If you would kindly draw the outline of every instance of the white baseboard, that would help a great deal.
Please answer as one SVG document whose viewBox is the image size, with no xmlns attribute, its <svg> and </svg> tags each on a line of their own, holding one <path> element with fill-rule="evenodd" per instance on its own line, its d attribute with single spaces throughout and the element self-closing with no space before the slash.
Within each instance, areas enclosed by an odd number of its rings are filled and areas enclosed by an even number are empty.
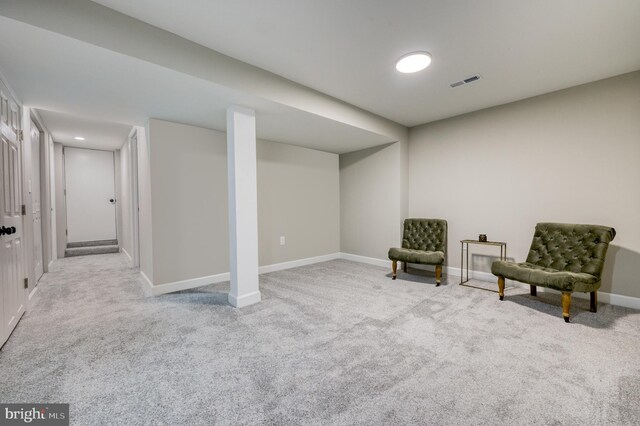
<svg viewBox="0 0 640 426">
<path fill-rule="evenodd" d="M 261 293 L 259 291 L 238 297 L 230 293 L 228 294 L 228 300 L 231 305 L 235 307 L 240 308 L 254 304 L 260 302 L 261 298 Z"/>
<path fill-rule="evenodd" d="M 389 267 L 390 269 L 391 262 L 390 260 L 386 260 L 369 257 L 362 256 L 341 252 L 339 257 L 342 259 L 347 260 L 383 267 Z"/>
<path fill-rule="evenodd" d="M 180 291 L 200 287 L 207 285 L 214 284 L 230 280 L 230 273 L 224 273 L 190 279 L 167 283 L 156 285 L 151 284 L 152 295 L 158 295 Z M 151 283 L 151 281 L 147 279 L 148 283 Z"/>
<path fill-rule="evenodd" d="M 269 265 L 259 267 L 259 273 L 261 274 L 284 270 L 302 266 L 305 266 L 317 263 L 339 259 L 341 258 L 341 253 L 333 253 L 331 254 L 325 255 L 302 259 L 280 263 Z"/>
<path fill-rule="evenodd" d="M 640 298 L 598 291 L 598 302 L 605 303 L 617 306 L 640 310 Z M 572 294 L 573 298 L 589 300 L 590 298 L 590 293 L 574 292 Z M 544 292 L 560 294 L 562 292 L 552 289 L 538 286 L 536 291 L 546 293 Z M 529 284 L 517 282 L 518 281 L 510 281 L 514 286 L 522 288 L 530 288 Z"/>
<path fill-rule="evenodd" d="M 607 293 L 598 291 L 598 301 L 618 306 L 640 310 L 640 298 L 621 295 L 611 293 Z M 584 293 L 573 293 L 582 299 L 583 296 L 586 300 L 589 298 L 588 294 Z"/>
<path fill-rule="evenodd" d="M 492 274 L 493 273 L 486 272 L 469 270 L 469 279 L 479 280 L 480 281 L 493 282 L 497 282 L 497 277 Z M 453 276 L 457 276 L 460 277 L 463 273 L 466 279 L 466 270 L 462 271 L 461 272 L 461 268 L 453 267 L 447 267 L 446 269 L 447 273 Z"/>
<path fill-rule="evenodd" d="M 640 310 L 640 298 L 633 297 L 598 291 L 598 301 L 603 303 Z M 476 271 L 469 271 L 469 278 L 477 280 L 497 283 L 497 278 L 491 273 Z M 529 289 L 531 285 L 511 280 L 505 280 L 506 287 L 516 287 Z M 572 293 L 572 297 L 580 299 L 590 299 L 589 293 L 575 292 Z M 447 271 L 453 275 L 460 276 L 460 268 L 448 267 Z M 548 288 L 538 286 L 537 289 L 541 292 L 561 293 L 561 292 Z"/>
<path fill-rule="evenodd" d="M 124 247 L 121 247 L 121 252 L 125 254 L 128 259 L 129 264 L 132 266 L 133 266 L 133 260 L 132 256 L 128 253 Z"/>
<path fill-rule="evenodd" d="M 144 289 L 145 291 L 148 295 L 153 295 L 153 288 L 154 286 L 152 282 L 148 277 L 143 271 L 139 271 L 140 274 L 143 280 L 146 285 Z"/>
<path fill-rule="evenodd" d="M 140 272 L 150 289 L 152 295 L 157 295 L 195 288 L 230 280 L 230 275 L 228 272 L 185 280 L 156 285 L 142 272 Z M 333 260 L 341 258 L 340 253 L 331 254 L 302 259 L 259 267 L 260 274 L 278 271 Z M 245 295 L 240 299 L 234 300 L 234 306 L 238 306 L 237 303 L 244 304 L 243 306 L 257 302 L 247 302 L 256 295 Z M 248 298 L 245 302 L 244 298 Z M 258 298 L 260 297 L 258 292 Z"/>
<path fill-rule="evenodd" d="M 38 288 L 37 284 L 35 288 L 34 286 L 34 288 L 30 293 L 28 297 L 29 302 L 35 294 L 38 289 Z"/>
</svg>

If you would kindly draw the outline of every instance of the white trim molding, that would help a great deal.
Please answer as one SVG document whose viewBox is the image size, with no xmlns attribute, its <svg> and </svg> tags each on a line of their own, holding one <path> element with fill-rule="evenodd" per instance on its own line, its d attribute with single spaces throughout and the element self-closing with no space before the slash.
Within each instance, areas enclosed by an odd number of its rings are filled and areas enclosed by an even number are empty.
<svg viewBox="0 0 640 426">
<path fill-rule="evenodd" d="M 622 307 L 640 310 L 640 298 L 598 291 L 598 303 L 605 303 Z M 590 298 L 590 293 L 574 292 L 573 291 L 572 296 L 573 298 L 589 300 Z M 537 292 L 543 292 L 560 294 L 561 292 L 553 289 L 537 286 Z M 513 281 L 509 281 L 513 286 L 523 288 L 530 288 L 529 284 Z"/>
<path fill-rule="evenodd" d="M 259 273 L 261 274 L 294 268 L 323 262 L 328 261 L 339 259 L 341 258 L 341 253 L 334 253 L 331 254 L 296 260 L 285 262 L 269 265 L 259 267 Z"/>
<path fill-rule="evenodd" d="M 141 271 L 140 273 L 152 295 L 160 295 L 195 288 L 227 281 L 230 281 L 230 273 L 228 272 L 207 276 L 156 285 Z M 324 255 L 269 265 L 266 265 L 259 268 L 259 273 L 262 274 L 299 267 L 342 258 L 340 253 L 335 253 Z M 236 303 L 241 303 L 245 306 L 251 303 L 247 303 L 260 297 L 259 291 L 256 294 L 252 293 L 244 295 L 236 300 Z"/>
<path fill-rule="evenodd" d="M 476 271 L 469 269 L 469 279 L 472 279 L 480 281 L 493 282 L 495 281 L 497 286 L 497 278 L 493 274 L 489 272 Z M 453 267 L 447 267 L 446 270 L 447 274 L 454 276 L 461 277 L 461 273 L 466 275 L 466 270 L 462 271 L 461 272 L 461 268 Z"/>
<path fill-rule="evenodd" d="M 133 260 L 132 256 L 130 255 L 124 247 L 121 247 L 120 249 L 122 253 L 124 253 L 126 256 L 130 265 L 130 266 L 134 267 L 135 266 Z"/>
<path fill-rule="evenodd" d="M 237 297 L 231 293 L 228 294 L 229 302 L 233 307 L 240 308 L 247 306 L 257 303 L 261 301 L 261 295 L 260 291 L 247 294 Z"/>
<path fill-rule="evenodd" d="M 143 288 L 143 292 L 144 291 L 146 295 L 155 295 L 154 292 L 154 286 L 151 280 L 143 271 L 139 271 L 141 277 L 145 285 Z"/>
<path fill-rule="evenodd" d="M 155 285 L 141 272 L 144 277 L 151 288 L 151 294 L 155 296 L 199 287 L 222 282 L 229 281 L 230 275 L 228 272 L 224 273 L 190 279 Z"/>
<path fill-rule="evenodd" d="M 640 298 L 598 291 L 598 302 L 607 303 L 613 305 L 640 310 Z M 496 283 L 497 288 L 497 279 L 492 273 L 469 270 L 469 277 L 476 280 Z M 530 288 L 529 284 L 511 280 L 506 280 L 506 285 L 509 287 Z M 590 297 L 589 293 L 573 292 L 572 297 L 580 299 L 589 299 Z M 447 267 L 447 272 L 460 277 L 460 268 Z M 537 286 L 538 291 L 543 292 L 557 293 L 560 294 L 561 292 L 548 288 Z"/>
<path fill-rule="evenodd" d="M 31 301 L 31 300 L 35 294 L 38 289 L 38 286 L 36 282 L 36 285 L 32 291 L 30 293 L 28 297 L 28 300 Z"/>
<path fill-rule="evenodd" d="M 368 264 L 381 267 L 386 267 L 390 268 L 391 262 L 390 260 L 385 260 L 357 255 L 342 252 L 340 254 L 340 258 L 346 260 L 362 263 Z"/>
<path fill-rule="evenodd" d="M 618 306 L 640 310 L 640 298 L 598 291 L 598 301 Z M 575 293 L 573 294 L 580 298 L 588 299 L 589 297 L 587 293 Z"/>
</svg>

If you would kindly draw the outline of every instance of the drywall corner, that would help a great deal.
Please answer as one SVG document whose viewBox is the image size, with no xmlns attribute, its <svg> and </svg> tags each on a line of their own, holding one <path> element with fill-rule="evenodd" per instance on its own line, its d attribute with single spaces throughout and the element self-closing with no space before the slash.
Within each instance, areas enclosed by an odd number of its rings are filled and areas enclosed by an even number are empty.
<svg viewBox="0 0 640 426">
<path fill-rule="evenodd" d="M 403 173 L 405 142 L 398 142 L 340 155 L 340 206 L 341 252 L 373 258 L 386 258 L 388 249 L 400 243 L 401 225 L 406 209 L 406 195 L 403 196 Z"/>
<path fill-rule="evenodd" d="M 153 251 L 152 228 L 151 168 L 150 165 L 151 155 L 149 124 L 148 121 L 145 127 L 137 127 L 137 133 L 138 141 L 137 145 L 138 151 L 138 183 L 139 205 L 139 235 L 140 257 L 140 271 L 147 277 L 150 282 L 153 282 Z"/>
</svg>

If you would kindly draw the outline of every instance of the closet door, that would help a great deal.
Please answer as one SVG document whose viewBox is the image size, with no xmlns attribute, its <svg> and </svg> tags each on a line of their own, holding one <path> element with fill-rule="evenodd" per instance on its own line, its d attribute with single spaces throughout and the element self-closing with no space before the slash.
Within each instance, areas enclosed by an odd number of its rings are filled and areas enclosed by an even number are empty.
<svg viewBox="0 0 640 426">
<path fill-rule="evenodd" d="M 0 130 L 0 279 L 2 302 L 2 334 L 0 338 L 0 345 L 4 344 L 20 319 L 25 310 L 27 293 L 24 286 L 23 249 L 22 193 L 21 170 L 21 142 L 18 138 L 20 123 L 20 118 L 18 106 L 14 100 L 9 97 L 6 87 L 2 84 L 0 88 L 0 107 L 1 111 Z"/>
</svg>

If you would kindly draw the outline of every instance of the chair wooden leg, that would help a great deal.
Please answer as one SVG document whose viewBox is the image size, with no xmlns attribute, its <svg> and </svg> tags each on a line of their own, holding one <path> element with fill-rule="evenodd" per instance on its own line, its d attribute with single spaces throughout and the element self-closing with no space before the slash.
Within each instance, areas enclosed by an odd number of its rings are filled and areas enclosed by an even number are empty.
<svg viewBox="0 0 640 426">
<path fill-rule="evenodd" d="M 562 299 L 563 317 L 566 323 L 570 322 L 570 315 L 571 297 L 571 293 L 569 292 L 563 292 L 562 295 Z"/>
<path fill-rule="evenodd" d="M 537 287 L 534 285 L 530 285 L 530 294 L 533 296 L 537 296 Z"/>
<path fill-rule="evenodd" d="M 397 262 L 398 261 L 394 260 L 392 262 L 392 280 L 395 280 L 397 276 Z"/>
<path fill-rule="evenodd" d="M 505 281 L 504 277 L 500 276 L 499 275 L 498 279 L 499 299 L 502 300 L 504 299 L 504 295 Z"/>
<path fill-rule="evenodd" d="M 441 281 L 442 271 L 442 265 L 437 265 L 435 270 L 436 278 L 436 287 L 440 285 Z"/>
<path fill-rule="evenodd" d="M 403 272 L 407 273 L 408 266 L 408 262 L 403 262 Z"/>
<path fill-rule="evenodd" d="M 590 293 L 590 311 L 595 313 L 596 311 L 597 313 L 597 290 L 596 290 Z"/>
</svg>

